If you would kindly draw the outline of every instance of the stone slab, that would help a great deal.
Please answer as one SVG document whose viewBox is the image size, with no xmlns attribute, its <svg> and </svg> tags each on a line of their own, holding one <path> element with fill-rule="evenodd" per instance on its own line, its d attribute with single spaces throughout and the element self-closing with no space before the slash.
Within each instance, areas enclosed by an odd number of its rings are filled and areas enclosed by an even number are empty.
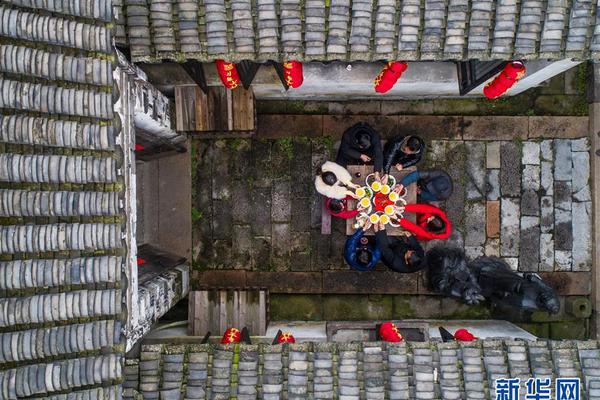
<svg viewBox="0 0 600 400">
<path fill-rule="evenodd" d="M 589 126 L 588 128 L 589 120 L 587 116 L 531 116 L 529 119 L 529 138 L 580 138 L 588 135 Z"/>
<path fill-rule="evenodd" d="M 526 139 L 528 135 L 528 117 L 520 116 L 471 116 L 463 118 L 463 140 L 503 140 Z"/>
<path fill-rule="evenodd" d="M 272 139 L 285 138 L 293 136 L 318 137 L 322 135 L 323 131 L 323 115 L 300 115 L 278 114 L 260 114 L 257 116 L 258 122 L 258 127 L 256 137 L 262 139 Z"/>
<path fill-rule="evenodd" d="M 382 294 L 387 293 L 391 294 L 398 293 L 412 294 L 417 293 L 417 274 L 401 274 L 393 272 L 373 271 L 367 274 L 354 271 L 349 271 L 323 271 L 323 293 L 350 294 L 370 294 L 375 293 Z"/>
</svg>

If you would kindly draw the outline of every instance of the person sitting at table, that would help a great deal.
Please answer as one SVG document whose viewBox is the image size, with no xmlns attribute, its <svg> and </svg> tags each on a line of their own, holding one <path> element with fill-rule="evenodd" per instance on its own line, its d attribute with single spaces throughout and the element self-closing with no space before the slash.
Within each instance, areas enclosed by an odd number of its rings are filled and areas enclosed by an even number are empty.
<svg viewBox="0 0 600 400">
<path fill-rule="evenodd" d="M 451 223 L 444 212 L 439 208 L 429 204 L 407 204 L 403 209 L 401 216 L 397 221 L 403 229 L 410 232 L 420 241 L 425 241 L 437 239 L 447 239 L 451 234 L 452 228 Z M 406 218 L 406 213 L 413 213 L 417 215 L 416 224 Z"/>
<path fill-rule="evenodd" d="M 371 225 L 368 219 L 363 219 L 357 222 L 361 225 L 352 236 L 348 238 L 345 244 L 344 255 L 345 260 L 348 264 L 352 268 L 362 272 L 368 271 L 374 268 L 381 258 L 381 253 L 379 243 L 377 238 L 365 236 L 364 232 L 369 229 Z"/>
<path fill-rule="evenodd" d="M 400 233 L 400 236 L 389 237 L 385 229 L 385 225 L 380 223 L 375 236 L 379 243 L 381 254 L 381 260 L 387 267 L 394 271 L 402 273 L 411 273 L 416 272 L 422 269 L 426 266 L 425 259 L 425 254 L 423 249 L 411 232 L 404 231 Z"/>
<path fill-rule="evenodd" d="M 374 172 L 381 172 L 383 168 L 383 153 L 380 138 L 377 132 L 367 123 L 361 122 L 346 130 L 342 138 L 339 150 L 336 159 L 336 163 L 345 167 L 348 165 L 374 165 Z"/>
<path fill-rule="evenodd" d="M 453 194 L 453 183 L 451 178 L 445 171 L 439 170 L 432 170 L 428 171 L 414 171 L 404 177 L 397 186 L 406 187 L 415 182 L 417 186 L 417 194 L 419 202 L 439 202 L 447 199 Z"/>
<path fill-rule="evenodd" d="M 393 165 L 398 171 L 417 164 L 421 159 L 425 150 L 425 143 L 421 138 L 415 135 L 400 135 L 393 138 L 386 143 L 384 151 L 384 173 L 389 174 Z"/>
<path fill-rule="evenodd" d="M 354 198 L 351 196 L 347 196 L 341 200 L 337 199 L 327 198 L 326 203 L 326 209 L 329 214 L 333 216 L 338 218 L 347 219 L 354 218 L 362 209 L 358 204 L 355 210 L 348 210 L 348 201 Z"/>
<path fill-rule="evenodd" d="M 326 197 L 341 200 L 349 196 L 357 198 L 356 194 L 351 189 L 355 189 L 360 187 L 359 185 L 352 183 L 350 173 L 343 167 L 330 161 L 326 161 L 320 168 L 315 179 L 315 187 L 318 193 L 319 193 Z"/>
</svg>

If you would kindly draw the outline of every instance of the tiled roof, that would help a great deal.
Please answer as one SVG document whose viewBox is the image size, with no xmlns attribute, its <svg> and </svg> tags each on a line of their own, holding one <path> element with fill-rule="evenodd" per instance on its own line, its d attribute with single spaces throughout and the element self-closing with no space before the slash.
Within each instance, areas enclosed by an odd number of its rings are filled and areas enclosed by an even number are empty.
<svg viewBox="0 0 600 400">
<path fill-rule="evenodd" d="M 116 140 L 119 130 L 113 119 L 113 79 L 114 57 L 111 38 L 112 0 L 69 1 L 7 0 L 0 5 L 0 163 L 0 399 L 13 399 L 31 396 L 64 399 L 120 398 L 124 343 L 122 329 L 125 312 L 122 306 L 122 275 L 124 262 L 122 194 L 119 147 Z"/>
<path fill-rule="evenodd" d="M 147 399 L 198 399 L 202 398 L 219 399 L 236 398 L 242 400 L 288 398 L 331 399 L 335 398 L 444 399 L 494 399 L 494 380 L 498 378 L 521 378 L 522 389 L 528 378 L 579 377 L 587 399 L 600 398 L 600 350 L 596 341 L 578 342 L 521 341 L 497 339 L 487 339 L 482 341 L 441 343 L 437 342 L 388 343 L 376 342 L 354 343 L 306 343 L 287 345 L 172 345 L 143 345 L 139 360 L 127 360 L 125 368 L 126 379 L 124 397 L 131 398 L 137 390 Z"/>
<path fill-rule="evenodd" d="M 471 2 L 464 0 L 330 0 L 265 0 L 253 1 L 197 0 L 157 1 L 115 0 L 117 43 L 129 47 L 134 61 L 159 62 L 163 59 L 211 61 L 220 58 L 236 61 L 245 59 L 261 61 L 294 59 L 305 60 L 402 60 L 527 59 L 600 58 L 600 29 L 596 3 L 588 0 L 561 1 L 515 0 L 484 0 Z"/>
</svg>

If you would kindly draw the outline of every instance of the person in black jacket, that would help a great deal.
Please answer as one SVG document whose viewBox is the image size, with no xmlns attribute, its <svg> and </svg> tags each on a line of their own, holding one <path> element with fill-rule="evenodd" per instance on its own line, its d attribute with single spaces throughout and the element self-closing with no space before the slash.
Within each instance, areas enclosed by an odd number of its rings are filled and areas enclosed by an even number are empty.
<svg viewBox="0 0 600 400">
<path fill-rule="evenodd" d="M 378 134 L 369 124 L 361 122 L 354 125 L 345 132 L 342 138 L 340 147 L 336 159 L 336 163 L 345 167 L 348 165 L 374 165 L 374 172 L 381 172 L 383 168 L 383 153 L 380 138 Z"/>
<path fill-rule="evenodd" d="M 425 143 L 421 138 L 415 135 L 401 135 L 395 137 L 386 143 L 384 151 L 384 173 L 388 175 L 392 167 L 395 167 L 398 171 L 416 164 L 421 160 L 425 150 Z"/>
<path fill-rule="evenodd" d="M 402 273 L 411 273 L 416 272 L 422 269 L 426 266 L 425 262 L 425 254 L 423 249 L 413 235 L 408 232 L 403 232 L 404 236 L 389 238 L 385 229 L 385 225 L 380 224 L 379 229 L 376 233 L 376 238 L 379 243 L 381 252 L 381 261 L 388 267 L 394 271 Z"/>
<path fill-rule="evenodd" d="M 406 187 L 413 183 L 417 183 L 417 195 L 420 202 L 436 202 L 446 200 L 450 197 L 453 192 L 453 183 L 451 178 L 445 171 L 439 170 L 432 170 L 428 171 L 414 171 L 403 178 L 400 182 L 401 186 Z"/>
</svg>

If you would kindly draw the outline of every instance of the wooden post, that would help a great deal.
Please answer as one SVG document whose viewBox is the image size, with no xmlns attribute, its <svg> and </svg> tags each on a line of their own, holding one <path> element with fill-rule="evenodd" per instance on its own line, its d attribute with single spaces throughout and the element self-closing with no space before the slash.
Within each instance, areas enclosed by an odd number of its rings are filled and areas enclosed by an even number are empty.
<svg viewBox="0 0 600 400">
<path fill-rule="evenodd" d="M 590 143 L 591 167 L 591 177 L 593 208 L 593 229 L 592 236 L 593 240 L 592 261 L 592 299 L 593 306 L 592 322 L 590 325 L 590 336 L 598 339 L 600 336 L 600 317 L 599 313 L 600 307 L 600 201 L 600 94 L 600 63 L 592 63 L 593 71 L 592 84 L 589 88 L 589 98 L 591 102 L 589 107 L 590 125 L 589 133 Z"/>
</svg>

